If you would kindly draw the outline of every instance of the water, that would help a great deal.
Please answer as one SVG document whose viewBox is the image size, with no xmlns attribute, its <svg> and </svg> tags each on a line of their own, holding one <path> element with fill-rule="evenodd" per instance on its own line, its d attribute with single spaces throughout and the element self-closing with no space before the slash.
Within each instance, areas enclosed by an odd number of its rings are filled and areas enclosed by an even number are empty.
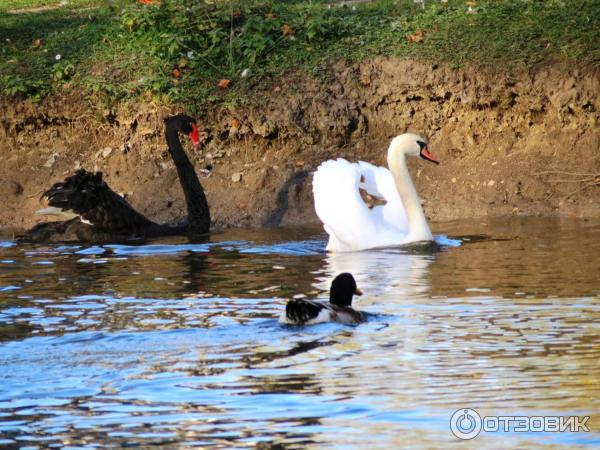
<svg viewBox="0 0 600 450">
<path fill-rule="evenodd" d="M 373 449 L 474 447 L 479 448 L 597 448 L 600 444 L 600 224 L 570 220 L 515 219 L 448 223 L 434 227 L 434 232 L 457 238 L 460 246 L 382 250 L 333 255 L 324 254 L 325 236 L 318 230 L 231 231 L 213 234 L 208 242 L 191 243 L 181 238 L 157 241 L 137 246 L 16 245 L 0 240 L 0 446 L 11 448 L 86 448 L 153 447 Z M 323 299 L 333 275 L 351 270 L 365 294 L 355 306 L 374 315 L 370 322 L 356 326 L 325 324 L 308 327 L 286 327 L 276 322 L 287 298 L 297 295 Z M 450 434 L 449 419 L 457 408 L 473 408 L 483 415 L 589 416 L 590 433 L 484 433 L 467 443 Z"/>
</svg>

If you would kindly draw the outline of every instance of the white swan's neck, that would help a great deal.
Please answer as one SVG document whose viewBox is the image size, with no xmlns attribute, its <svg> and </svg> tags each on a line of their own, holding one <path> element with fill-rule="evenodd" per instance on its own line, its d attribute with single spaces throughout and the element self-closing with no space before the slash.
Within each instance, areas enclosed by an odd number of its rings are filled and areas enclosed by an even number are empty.
<svg viewBox="0 0 600 450">
<path fill-rule="evenodd" d="M 432 240 L 432 235 L 428 225 L 418 196 L 407 167 L 405 154 L 403 154 L 398 157 L 393 157 L 390 152 L 388 155 L 388 165 L 394 177 L 396 187 L 405 209 L 407 215 L 409 226 L 409 241 Z"/>
</svg>

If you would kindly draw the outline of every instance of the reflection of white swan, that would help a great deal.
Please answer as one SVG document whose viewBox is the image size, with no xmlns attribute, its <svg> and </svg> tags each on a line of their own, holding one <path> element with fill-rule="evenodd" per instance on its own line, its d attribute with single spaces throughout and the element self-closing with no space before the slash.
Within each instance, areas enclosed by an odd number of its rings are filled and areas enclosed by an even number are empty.
<svg viewBox="0 0 600 450">
<path fill-rule="evenodd" d="M 325 260 L 324 276 L 315 286 L 321 289 L 326 290 L 334 276 L 342 272 L 349 272 L 353 274 L 358 285 L 367 297 L 377 296 L 385 294 L 400 298 L 412 297 L 426 293 L 429 289 L 429 284 L 426 278 L 427 268 L 433 261 L 433 255 L 410 254 L 397 249 L 390 248 L 351 253 L 328 253 Z"/>
<path fill-rule="evenodd" d="M 407 133 L 393 139 L 388 150 L 387 160 L 390 170 L 363 162 L 351 163 L 343 159 L 326 161 L 319 166 L 313 178 L 313 191 L 316 211 L 330 237 L 326 248 L 330 251 L 352 251 L 378 247 L 400 245 L 412 242 L 432 240 L 432 235 L 406 165 L 405 155 L 419 156 L 434 163 L 439 162 L 428 152 L 426 141 L 418 135 Z M 361 188 L 372 196 L 384 199 L 386 204 L 369 208 L 362 199 L 360 193 Z"/>
</svg>

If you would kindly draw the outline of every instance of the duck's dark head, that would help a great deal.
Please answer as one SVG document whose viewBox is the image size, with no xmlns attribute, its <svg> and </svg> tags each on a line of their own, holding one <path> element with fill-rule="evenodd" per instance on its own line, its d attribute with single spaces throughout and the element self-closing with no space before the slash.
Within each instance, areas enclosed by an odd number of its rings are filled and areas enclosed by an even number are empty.
<svg viewBox="0 0 600 450">
<path fill-rule="evenodd" d="M 197 124 L 195 119 L 185 114 L 178 114 L 170 117 L 166 120 L 166 124 L 167 130 L 172 129 L 187 135 L 190 139 L 195 147 L 198 148 L 199 144 L 199 136 L 198 131 Z"/>
<path fill-rule="evenodd" d="M 330 303 L 340 306 L 351 306 L 353 295 L 362 295 L 362 292 L 357 287 L 354 277 L 349 273 L 342 273 L 333 280 L 330 291 Z"/>
</svg>

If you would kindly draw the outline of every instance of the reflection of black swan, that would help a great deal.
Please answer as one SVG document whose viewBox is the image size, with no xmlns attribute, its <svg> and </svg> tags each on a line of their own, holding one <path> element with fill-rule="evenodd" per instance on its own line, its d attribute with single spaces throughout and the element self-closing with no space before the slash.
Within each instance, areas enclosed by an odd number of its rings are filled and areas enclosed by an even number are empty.
<svg viewBox="0 0 600 450">
<path fill-rule="evenodd" d="M 21 238 L 26 241 L 82 241 L 101 242 L 181 234 L 202 234 L 209 231 L 210 223 L 209 207 L 202 187 L 191 163 L 180 143 L 179 132 L 187 134 L 197 148 L 198 144 L 198 130 L 194 119 L 185 115 L 178 115 L 169 118 L 166 122 L 166 139 L 169 151 L 174 161 L 185 197 L 188 214 L 186 219 L 174 224 L 157 224 L 136 211 L 125 199 L 114 192 L 102 179 L 102 172 L 92 173 L 80 170 L 53 186 L 42 195 L 48 199 L 49 206 L 65 211 L 74 212 L 78 217 L 62 222 L 49 222 L 36 225 Z"/>
</svg>

